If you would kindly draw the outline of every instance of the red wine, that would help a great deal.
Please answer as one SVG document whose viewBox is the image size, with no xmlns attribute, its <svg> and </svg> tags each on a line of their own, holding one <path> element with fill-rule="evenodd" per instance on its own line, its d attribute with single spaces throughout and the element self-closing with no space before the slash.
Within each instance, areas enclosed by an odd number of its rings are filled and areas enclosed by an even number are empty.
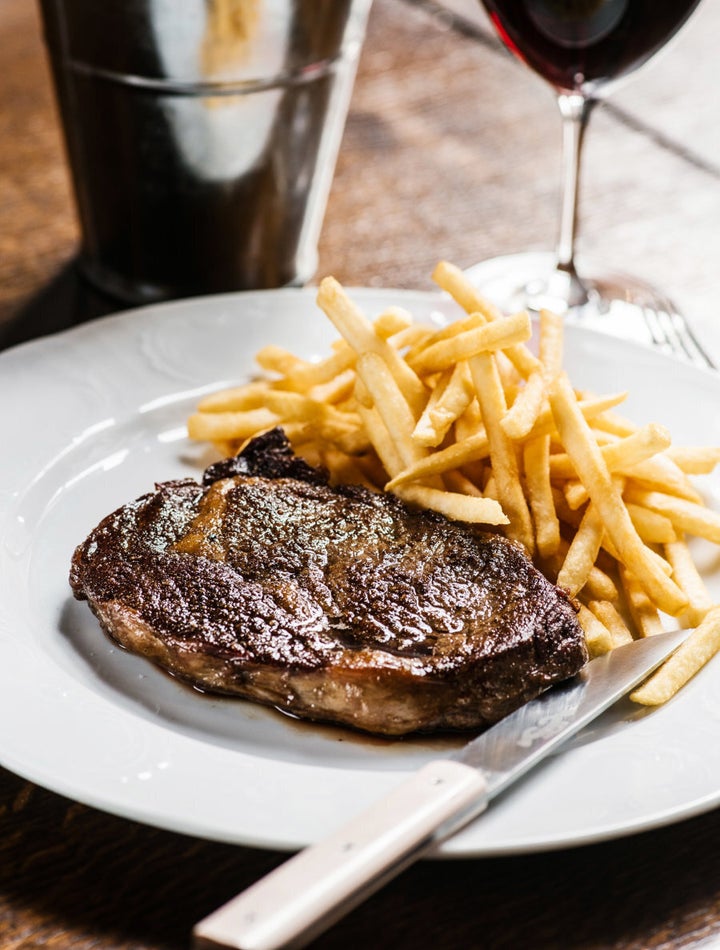
<svg viewBox="0 0 720 950">
<path fill-rule="evenodd" d="M 515 54 L 559 90 L 592 93 L 601 86 L 638 67 L 654 54 L 681 26 L 700 0 L 482 0 L 505 45 Z"/>
</svg>

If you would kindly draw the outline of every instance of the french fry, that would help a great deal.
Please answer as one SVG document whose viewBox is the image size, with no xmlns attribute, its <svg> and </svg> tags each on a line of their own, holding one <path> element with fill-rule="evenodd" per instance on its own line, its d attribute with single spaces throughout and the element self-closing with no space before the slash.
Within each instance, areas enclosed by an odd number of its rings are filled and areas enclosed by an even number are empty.
<svg viewBox="0 0 720 950">
<path fill-rule="evenodd" d="M 647 544 L 667 544 L 677 540 L 677 536 L 670 519 L 650 509 L 634 504 L 626 500 L 626 507 L 633 523 L 641 539 Z M 684 585 L 680 585 L 684 590 Z"/>
<path fill-rule="evenodd" d="M 286 389 L 297 392 L 307 392 L 316 386 L 332 382 L 339 375 L 352 368 L 355 364 L 357 353 L 342 340 L 342 346 L 331 355 L 323 360 L 316 363 L 306 363 L 295 368 L 285 375 L 282 381 Z"/>
<path fill-rule="evenodd" d="M 414 416 L 397 380 L 383 357 L 376 352 L 369 351 L 358 357 L 357 368 L 358 375 L 369 392 L 395 447 L 404 467 L 412 464 L 426 457 L 427 451 L 411 439 L 415 423 Z"/>
<path fill-rule="evenodd" d="M 420 375 L 441 371 L 453 366 L 459 361 L 468 359 L 480 353 L 506 348 L 514 343 L 521 342 L 529 339 L 532 333 L 529 315 L 525 311 L 512 316 L 465 331 L 465 332 L 423 348 L 416 357 L 408 359 L 408 365 Z"/>
<path fill-rule="evenodd" d="M 593 656 L 638 636 L 650 636 L 663 630 L 660 610 L 705 633 L 691 635 L 692 649 L 678 654 L 663 669 L 662 690 L 648 693 L 649 683 L 636 692 L 645 703 L 667 696 L 720 646 L 707 624 L 712 616 L 720 629 L 720 607 L 715 606 L 684 538 L 687 533 L 720 544 L 720 514 L 708 509 L 689 476 L 710 474 L 720 461 L 720 447 L 672 446 L 668 430 L 657 424 L 639 425 L 615 411 L 628 393 L 597 396 L 572 387 L 562 371 L 564 321 L 549 311 L 540 312 L 537 358 L 526 345 L 531 328 L 527 313 L 506 316 L 479 294 L 459 268 L 441 261 L 432 277 L 453 298 L 467 314 L 439 328 L 414 322 L 408 311 L 390 306 L 371 322 L 332 277 L 320 283 L 318 302 L 340 334 L 324 359 L 303 359 L 272 343 L 257 353 L 258 366 L 273 375 L 206 395 L 188 420 L 189 437 L 212 442 L 221 454 L 232 455 L 258 434 L 280 424 L 297 453 L 314 465 L 325 465 L 334 483 L 356 483 L 373 490 L 390 490 L 408 502 L 465 522 L 502 526 L 509 537 L 523 544 L 547 575 L 580 601 L 579 619 Z"/>
<path fill-rule="evenodd" d="M 650 424 L 639 429 L 631 435 L 619 440 L 602 446 L 600 450 L 609 472 L 620 471 L 627 472 L 628 468 L 648 459 L 667 448 L 671 443 L 670 433 L 664 426 Z M 557 454 L 550 461 L 551 478 L 576 478 L 576 473 L 569 456 Z"/>
<path fill-rule="evenodd" d="M 512 406 L 506 413 L 500 423 L 506 435 L 513 440 L 519 441 L 527 437 L 534 425 L 543 406 L 544 390 L 543 376 L 541 372 L 534 372 L 528 379 L 524 387 L 520 391 Z"/>
<path fill-rule="evenodd" d="M 694 562 L 688 546 L 684 538 L 680 538 L 665 545 L 664 549 L 666 557 L 673 569 L 673 574 L 677 582 L 687 595 L 689 602 L 688 606 L 682 615 L 682 620 L 690 626 L 696 626 L 701 623 L 707 613 L 713 605 L 713 601 L 701 576 Z"/>
<path fill-rule="evenodd" d="M 461 470 L 456 468 L 444 473 L 443 477 L 443 481 L 448 490 L 461 494 L 471 495 L 477 497 L 484 497 L 483 493 L 476 483 L 466 476 Z"/>
<path fill-rule="evenodd" d="M 620 415 L 611 411 L 607 411 L 597 415 L 594 420 L 594 428 L 616 436 L 622 438 L 632 435 L 639 427 L 634 423 Z"/>
<path fill-rule="evenodd" d="M 714 607 L 706 615 L 703 621 L 689 636 L 673 655 L 642 685 L 630 695 L 631 700 L 639 704 L 655 706 L 668 701 L 714 656 L 720 651 L 720 607 Z"/>
<path fill-rule="evenodd" d="M 285 349 L 274 344 L 270 344 L 262 348 L 256 353 L 255 360 L 261 368 L 269 372 L 273 372 L 283 375 L 293 370 L 307 365 L 306 362 Z"/>
<path fill-rule="evenodd" d="M 417 359 L 423 350 L 438 343 L 451 339 L 467 331 L 484 325 L 486 321 L 481 314 L 473 313 L 464 318 L 453 321 L 435 330 L 427 328 L 423 336 L 412 345 L 406 356 L 406 360 L 411 362 Z"/>
<path fill-rule="evenodd" d="M 202 398 L 198 404 L 197 411 L 201 413 L 210 412 L 231 412 L 262 408 L 268 390 L 273 385 L 266 380 L 253 381 L 241 386 L 227 388 L 210 394 Z"/>
<path fill-rule="evenodd" d="M 592 601 L 587 604 L 589 609 L 611 634 L 613 648 L 632 642 L 633 636 L 626 623 L 614 604 L 608 601 Z"/>
<path fill-rule="evenodd" d="M 433 447 L 440 444 L 457 418 L 465 411 L 474 397 L 474 391 L 467 361 L 460 361 L 444 372 L 432 392 L 425 408 L 412 434 L 414 440 L 427 447 Z"/>
<path fill-rule="evenodd" d="M 413 323 L 412 315 L 406 309 L 396 306 L 392 306 L 385 309 L 382 313 L 377 316 L 373 322 L 373 329 L 378 336 L 383 339 L 387 339 L 394 336 L 399 333 L 412 327 Z"/>
<path fill-rule="evenodd" d="M 393 490 L 401 484 L 426 478 L 430 476 L 439 475 L 472 462 L 489 457 L 490 451 L 490 443 L 484 428 L 480 428 L 475 434 L 432 453 L 412 464 L 401 469 L 387 485 L 387 490 Z"/>
<path fill-rule="evenodd" d="M 584 633 L 590 657 L 596 657 L 607 653 L 613 648 L 613 638 L 611 633 L 599 619 L 586 606 L 581 604 L 579 608 L 578 619 Z"/>
<path fill-rule="evenodd" d="M 702 505 L 661 492 L 644 490 L 630 486 L 625 490 L 625 497 L 629 501 L 657 512 L 667 517 L 677 529 L 692 535 L 705 538 L 716 543 L 720 543 L 720 515 Z"/>
<path fill-rule="evenodd" d="M 606 531 L 623 563 L 632 567 L 646 591 L 662 610 L 673 615 L 680 613 L 687 603 L 687 599 L 677 585 L 660 570 L 649 554 L 632 523 L 619 491 L 613 483 L 605 462 L 586 421 L 577 407 L 577 402 L 566 376 L 561 374 L 550 384 L 549 397 L 552 410 L 561 440 L 579 476 L 605 525 Z"/>
<path fill-rule="evenodd" d="M 279 417 L 267 409 L 262 408 L 233 412 L 224 411 L 212 412 L 197 412 L 191 415 L 187 421 L 188 434 L 191 439 L 213 442 L 227 440 L 243 440 L 277 424 Z"/>
<path fill-rule="evenodd" d="M 510 522 L 498 502 L 486 497 L 478 497 L 441 490 L 426 486 L 411 485 L 401 487 L 395 492 L 404 500 L 438 512 L 453 520 L 492 525 L 506 525 Z"/>
<path fill-rule="evenodd" d="M 555 313 L 546 309 L 541 309 L 540 316 L 539 359 L 542 366 L 542 375 L 549 381 L 559 374 L 562 370 L 563 352 L 564 322 L 562 317 Z"/>
<path fill-rule="evenodd" d="M 368 408 L 361 402 L 358 407 L 358 412 L 363 420 L 364 426 L 374 449 L 387 474 L 392 475 L 398 473 L 403 467 L 403 460 L 377 409 L 373 407 Z"/>
<path fill-rule="evenodd" d="M 628 609 L 636 630 L 641 637 L 651 636 L 663 632 L 663 624 L 658 610 L 647 595 L 632 571 L 628 569 L 621 564 L 619 568 L 619 576 Z"/>
<path fill-rule="evenodd" d="M 550 482 L 548 461 L 550 440 L 549 436 L 542 436 L 525 442 L 523 450 L 523 461 L 528 499 L 535 531 L 535 539 L 538 552 L 545 559 L 558 551 L 560 542 L 560 527 L 553 498 L 552 486 Z"/>
<path fill-rule="evenodd" d="M 604 531 L 604 527 L 595 505 L 591 502 L 586 509 L 579 527 L 569 547 L 563 564 L 558 574 L 557 585 L 568 591 L 571 596 L 575 596 L 585 585 L 599 553 Z"/>
<path fill-rule="evenodd" d="M 426 389 L 412 369 L 389 343 L 375 334 L 371 323 L 359 308 L 352 302 L 338 282 L 332 278 L 324 278 L 320 285 L 317 297 L 318 304 L 348 343 L 357 353 L 374 352 L 383 358 L 394 374 L 398 384 L 415 417 L 418 418 L 424 407 L 428 394 Z"/>
<path fill-rule="evenodd" d="M 501 421 L 507 409 L 504 395 L 495 363 L 491 354 L 483 353 L 473 357 L 469 363 L 489 443 L 490 457 L 494 472 L 500 503 L 509 520 L 508 536 L 522 543 L 531 556 L 534 551 L 534 535 L 531 517 L 520 479 L 518 461 L 513 443 L 505 434 L 501 426 Z"/>
<path fill-rule="evenodd" d="M 336 405 L 339 411 L 343 411 L 338 404 L 345 402 L 349 399 L 353 392 L 356 378 L 354 370 L 350 368 L 336 375 L 334 379 L 313 386 L 307 393 L 308 397 L 315 402 Z"/>
<path fill-rule="evenodd" d="M 502 312 L 475 288 L 464 273 L 459 268 L 447 261 L 440 261 L 433 270 L 432 279 L 455 300 L 468 314 L 477 313 L 481 314 L 487 321 L 491 321 L 502 318 Z"/>
<path fill-rule="evenodd" d="M 618 405 L 627 398 L 627 391 L 606 396 L 589 398 L 578 402 L 578 407 L 584 418 L 588 420 L 593 419 L 597 415 L 604 412 L 608 407 Z M 532 429 L 528 434 L 528 438 L 533 438 L 543 435 L 552 434 L 555 430 L 555 423 L 549 406 L 541 411 Z"/>
<path fill-rule="evenodd" d="M 720 447 L 696 447 L 670 446 L 666 451 L 666 455 L 687 475 L 701 475 L 711 473 L 720 462 Z"/>
<path fill-rule="evenodd" d="M 459 268 L 445 261 L 441 261 L 433 271 L 432 278 L 439 286 L 454 298 L 467 313 L 480 313 L 488 322 L 503 318 L 501 312 L 478 292 Z M 539 361 L 524 344 L 517 344 L 506 349 L 506 354 L 521 375 L 526 378 L 542 367 Z"/>
<path fill-rule="evenodd" d="M 702 503 L 702 497 L 692 485 L 686 475 L 668 458 L 660 454 L 631 465 L 617 467 L 617 471 L 630 477 L 640 486 L 647 489 L 668 493 L 698 504 Z"/>
<path fill-rule="evenodd" d="M 580 481 L 570 480 L 563 483 L 563 492 L 564 498 L 569 508 L 573 510 L 577 510 L 587 503 L 589 496 L 587 489 Z"/>
</svg>

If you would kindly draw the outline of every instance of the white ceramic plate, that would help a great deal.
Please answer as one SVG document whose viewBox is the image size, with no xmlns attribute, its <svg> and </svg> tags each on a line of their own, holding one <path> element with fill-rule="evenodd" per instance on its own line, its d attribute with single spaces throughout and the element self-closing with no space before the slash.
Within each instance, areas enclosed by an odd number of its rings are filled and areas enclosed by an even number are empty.
<svg viewBox="0 0 720 950">
<path fill-rule="evenodd" d="M 0 761 L 7 768 L 57 792 L 108 811 L 176 831 L 229 842 L 284 849 L 314 842 L 341 820 L 391 788 L 403 775 L 450 746 L 438 740 L 387 741 L 357 738 L 343 731 L 303 724 L 251 704 L 199 695 L 105 639 L 86 605 L 73 600 L 66 579 L 73 549 L 105 514 L 151 488 L 154 481 L 199 474 L 213 455 L 186 438 L 184 421 L 201 393 L 247 377 L 253 370 L 252 355 L 263 344 L 274 342 L 308 357 L 325 353 L 335 331 L 314 305 L 314 291 L 288 290 L 197 299 L 134 311 L 10 350 L 0 358 Z M 670 705 L 650 713 L 622 702 L 442 849 L 449 857 L 524 852 L 599 840 L 666 823 L 710 808 L 720 801 L 720 661 L 709 665 Z M 631 388 L 627 411 L 637 420 L 666 422 L 678 443 L 720 443 L 720 376 L 695 370 L 637 346 L 569 327 L 566 365 L 577 385 L 600 392 Z M 365 290 L 353 292 L 371 316 L 391 302 L 409 307 L 417 317 L 441 321 L 454 312 L 438 295 Z M 699 547 L 699 556 L 714 595 L 720 599 L 720 561 L 717 550 Z M 720 498 L 719 481 L 708 478 L 704 487 Z"/>
</svg>

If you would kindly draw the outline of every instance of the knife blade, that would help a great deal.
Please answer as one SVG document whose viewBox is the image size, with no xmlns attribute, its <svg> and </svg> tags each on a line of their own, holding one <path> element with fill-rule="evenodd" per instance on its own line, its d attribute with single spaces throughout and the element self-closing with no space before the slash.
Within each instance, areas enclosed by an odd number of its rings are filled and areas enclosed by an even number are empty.
<svg viewBox="0 0 720 950">
<path fill-rule="evenodd" d="M 232 948 L 239 950 L 275 950 L 282 947 L 301 948 L 419 858 L 477 817 L 493 798 L 505 790 L 645 678 L 682 643 L 690 631 L 678 630 L 636 641 L 593 660 L 573 679 L 550 689 L 474 739 L 455 755 L 428 763 L 390 793 L 318 843 L 303 850 L 196 925 L 193 931 L 195 949 Z"/>
</svg>

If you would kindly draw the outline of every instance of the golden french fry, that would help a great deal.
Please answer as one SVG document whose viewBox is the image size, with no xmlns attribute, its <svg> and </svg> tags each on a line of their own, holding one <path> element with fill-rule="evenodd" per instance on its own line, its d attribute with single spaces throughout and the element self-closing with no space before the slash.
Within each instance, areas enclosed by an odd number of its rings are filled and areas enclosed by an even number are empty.
<svg viewBox="0 0 720 950">
<path fill-rule="evenodd" d="M 487 458 L 490 453 L 490 445 L 485 429 L 481 428 L 476 434 L 432 453 L 399 471 L 388 484 L 388 490 L 393 490 L 401 484 L 443 474 L 453 469 L 458 468 L 475 461 Z"/>
<path fill-rule="evenodd" d="M 430 327 L 425 328 L 426 332 L 423 337 L 414 343 L 406 355 L 406 360 L 411 362 L 419 357 L 420 353 L 428 347 L 452 338 L 474 328 L 484 325 L 486 321 L 480 314 L 474 313 L 464 318 L 456 320 L 432 331 Z"/>
<path fill-rule="evenodd" d="M 503 318 L 502 313 L 478 292 L 459 268 L 445 261 L 440 261 L 431 275 L 434 281 L 460 304 L 468 314 L 479 313 L 490 322 Z M 542 367 L 540 362 L 524 344 L 517 344 L 507 349 L 506 354 L 520 374 L 525 378 Z"/>
<path fill-rule="evenodd" d="M 620 466 L 617 471 L 632 478 L 634 482 L 643 488 L 659 491 L 674 495 L 692 502 L 702 504 L 702 498 L 685 474 L 666 456 L 660 454 L 632 465 Z"/>
<path fill-rule="evenodd" d="M 571 596 L 575 596 L 585 585 L 599 553 L 604 531 L 604 526 L 595 505 L 591 502 L 588 506 L 577 531 L 569 547 L 563 564 L 558 574 L 557 584 L 568 592 Z"/>
<path fill-rule="evenodd" d="M 358 411 L 363 421 L 365 430 L 378 457 L 387 474 L 392 476 L 403 468 L 403 460 L 377 409 L 373 407 L 368 408 L 364 404 L 358 403 Z M 383 474 L 383 482 L 387 481 Z"/>
<path fill-rule="evenodd" d="M 627 398 L 627 392 L 622 392 L 601 397 L 594 397 L 579 401 L 577 405 L 584 418 L 588 420 L 605 411 L 608 407 L 618 405 Z M 549 406 L 541 411 L 532 429 L 528 434 L 528 438 L 533 438 L 543 435 L 552 434 L 555 430 L 555 424 L 551 410 Z"/>
<path fill-rule="evenodd" d="M 355 365 L 357 353 L 342 340 L 342 345 L 330 356 L 316 363 L 307 363 L 292 370 L 286 374 L 282 381 L 284 388 L 298 392 L 307 392 L 316 386 L 332 382 L 338 376 Z"/>
<path fill-rule="evenodd" d="M 621 438 L 630 436 L 640 427 L 619 414 L 607 411 L 596 416 L 593 423 L 593 427 L 597 429 Z"/>
<path fill-rule="evenodd" d="M 396 306 L 392 306 L 387 308 L 380 314 L 376 317 L 372 323 L 375 333 L 383 339 L 387 339 L 401 332 L 410 328 L 413 324 L 413 320 L 412 316 L 406 309 Z"/>
<path fill-rule="evenodd" d="M 356 376 L 354 370 L 350 368 L 336 375 L 334 379 L 316 385 L 307 391 L 307 395 L 312 401 L 324 404 L 333 404 L 341 411 L 339 404 L 344 403 L 351 397 L 354 389 Z"/>
<path fill-rule="evenodd" d="M 589 609 L 610 632 L 612 639 L 613 648 L 632 642 L 633 636 L 626 623 L 614 604 L 608 601 L 592 601 L 587 604 Z"/>
<path fill-rule="evenodd" d="M 580 481 L 570 480 L 563 483 L 562 492 L 567 505 L 572 510 L 577 510 L 587 503 L 589 496 L 587 489 Z"/>
<path fill-rule="evenodd" d="M 543 374 L 537 371 L 531 375 L 500 423 L 506 435 L 513 440 L 521 440 L 527 437 L 534 425 L 543 406 L 544 390 Z"/>
<path fill-rule="evenodd" d="M 432 279 L 455 300 L 468 314 L 479 313 L 487 320 L 491 321 L 502 318 L 502 312 L 475 288 L 464 273 L 459 268 L 447 261 L 439 261 L 432 274 Z"/>
<path fill-rule="evenodd" d="M 610 576 L 595 564 L 592 568 L 581 592 L 582 596 L 595 600 L 606 600 L 614 603 L 618 601 L 620 597 L 620 593 L 616 585 Z M 566 546 L 561 543 L 560 551 L 566 550 Z"/>
<path fill-rule="evenodd" d="M 210 394 L 202 398 L 197 405 L 197 412 L 233 412 L 259 408 L 263 407 L 267 392 L 274 385 L 266 380 L 250 382 L 244 385 L 227 388 Z"/>
<path fill-rule="evenodd" d="M 609 471 L 627 471 L 628 467 L 650 458 L 669 446 L 671 442 L 670 432 L 664 427 L 653 423 L 645 426 L 629 436 L 602 446 L 601 453 Z M 552 479 L 577 477 L 571 461 L 567 455 L 557 454 L 550 461 Z"/>
<path fill-rule="evenodd" d="M 659 705 L 667 701 L 711 659 L 720 651 L 720 607 L 716 606 L 709 611 L 702 622 L 689 636 L 673 655 L 642 685 L 629 696 L 633 701 L 645 705 Z"/>
<path fill-rule="evenodd" d="M 341 431 L 353 428 L 357 424 L 356 414 L 341 412 L 337 407 L 316 401 L 303 394 L 287 391 L 269 390 L 265 398 L 265 407 L 281 419 L 285 421 L 294 421 L 320 423 L 336 428 Z"/>
<path fill-rule="evenodd" d="M 681 618 L 690 626 L 696 626 L 702 621 L 709 610 L 714 605 L 712 599 L 692 557 L 690 550 L 684 538 L 680 538 L 669 543 L 664 546 L 665 555 L 673 570 L 673 574 L 678 584 L 688 596 L 689 604 Z"/>
<path fill-rule="evenodd" d="M 524 545 L 531 556 L 534 551 L 534 535 L 531 517 L 520 479 L 518 461 L 513 443 L 505 434 L 501 426 L 501 421 L 507 409 L 505 398 L 493 356 L 488 353 L 481 353 L 471 358 L 470 367 L 489 443 L 491 464 L 493 468 L 499 500 L 503 510 L 509 519 L 508 536 Z"/>
<path fill-rule="evenodd" d="M 541 309 L 540 316 L 539 359 L 542 366 L 542 372 L 544 377 L 549 380 L 558 375 L 562 371 L 563 354 L 564 320 L 557 314 L 546 309 Z"/>
<path fill-rule="evenodd" d="M 473 398 L 467 408 L 456 421 L 454 428 L 454 434 L 456 442 L 460 442 L 478 435 L 484 428 L 479 405 L 474 393 L 473 387 Z"/>
<path fill-rule="evenodd" d="M 402 392 L 416 419 L 422 413 L 428 394 L 426 388 L 408 364 L 391 345 L 376 334 L 371 323 L 360 309 L 352 301 L 338 282 L 333 278 L 327 277 L 321 282 L 317 297 L 318 304 L 348 343 L 358 353 L 372 352 L 379 355 L 391 369 Z"/>
<path fill-rule="evenodd" d="M 621 564 L 619 568 L 619 576 L 628 610 L 638 635 L 642 637 L 651 636 L 662 632 L 664 628 L 658 609 L 649 598 L 633 573 Z"/>
<path fill-rule="evenodd" d="M 541 557 L 548 557 L 558 552 L 560 541 L 560 527 L 557 515 L 550 481 L 548 464 L 550 440 L 549 435 L 526 441 L 523 450 L 523 461 L 528 499 L 535 531 L 535 539 L 538 552 Z"/>
<path fill-rule="evenodd" d="M 677 586 L 657 565 L 634 528 L 620 493 L 614 484 L 601 453 L 581 412 L 566 376 L 561 373 L 549 386 L 549 396 L 551 407 L 561 441 L 604 524 L 606 532 L 624 564 L 630 565 L 651 598 L 662 610 L 673 615 L 680 613 L 687 603 L 687 598 Z"/>
<path fill-rule="evenodd" d="M 671 446 L 666 450 L 666 454 L 685 474 L 694 475 L 710 474 L 720 462 L 720 447 L 697 447 Z"/>
<path fill-rule="evenodd" d="M 440 444 L 457 418 L 465 411 L 474 397 L 474 391 L 467 361 L 461 361 L 442 374 L 431 394 L 427 404 L 413 432 L 413 439 L 423 446 L 432 447 Z"/>
<path fill-rule="evenodd" d="M 677 538 L 672 522 L 667 517 L 649 509 L 630 502 L 626 500 L 626 507 L 633 523 L 641 538 L 646 544 L 662 544 L 674 542 Z M 679 584 L 683 589 L 685 585 Z"/>
<path fill-rule="evenodd" d="M 397 332 L 388 338 L 388 342 L 398 351 L 407 348 L 412 348 L 425 342 L 432 332 L 430 327 L 420 324 L 413 324 L 413 325 Z"/>
<path fill-rule="evenodd" d="M 694 502 L 656 491 L 649 491 L 632 486 L 628 486 L 625 491 L 625 496 L 628 501 L 650 509 L 664 515 L 680 530 L 692 535 L 705 538 L 716 543 L 720 543 L 720 514 Z"/>
<path fill-rule="evenodd" d="M 262 408 L 235 412 L 220 411 L 216 412 L 197 412 L 191 415 L 187 421 L 188 434 L 191 439 L 209 441 L 213 442 L 227 440 L 243 440 L 277 424 L 279 417 L 268 409 Z"/>
<path fill-rule="evenodd" d="M 296 369 L 307 366 L 306 362 L 290 352 L 283 348 L 273 344 L 269 344 L 259 350 L 255 356 L 255 360 L 261 368 L 269 372 L 273 372 L 283 375 Z"/>
<path fill-rule="evenodd" d="M 525 311 L 512 316 L 468 330 L 460 334 L 433 344 L 422 349 L 416 357 L 408 359 L 409 365 L 420 375 L 444 370 L 455 365 L 458 361 L 465 360 L 483 352 L 506 348 L 514 343 L 525 341 L 531 337 L 531 325 L 529 316 Z"/>
<path fill-rule="evenodd" d="M 404 500 L 438 512 L 453 520 L 492 525 L 507 525 L 509 521 L 499 503 L 491 498 L 471 496 L 425 486 L 413 485 L 405 485 L 397 489 L 395 493 Z"/>
<path fill-rule="evenodd" d="M 412 440 L 412 434 L 415 424 L 415 419 L 398 381 L 383 357 L 376 352 L 370 351 L 358 356 L 357 373 L 370 394 L 388 432 L 402 461 L 403 467 L 410 465 L 426 457 L 428 451 Z"/>
<path fill-rule="evenodd" d="M 613 638 L 611 633 L 599 619 L 586 606 L 581 604 L 578 613 L 578 620 L 583 630 L 590 656 L 594 657 L 602 655 L 610 651 L 613 646 Z"/>
<path fill-rule="evenodd" d="M 483 493 L 476 483 L 469 478 L 459 469 L 454 469 L 443 474 L 443 481 L 448 490 L 461 494 L 471 495 L 475 497 L 484 497 Z"/>
</svg>

